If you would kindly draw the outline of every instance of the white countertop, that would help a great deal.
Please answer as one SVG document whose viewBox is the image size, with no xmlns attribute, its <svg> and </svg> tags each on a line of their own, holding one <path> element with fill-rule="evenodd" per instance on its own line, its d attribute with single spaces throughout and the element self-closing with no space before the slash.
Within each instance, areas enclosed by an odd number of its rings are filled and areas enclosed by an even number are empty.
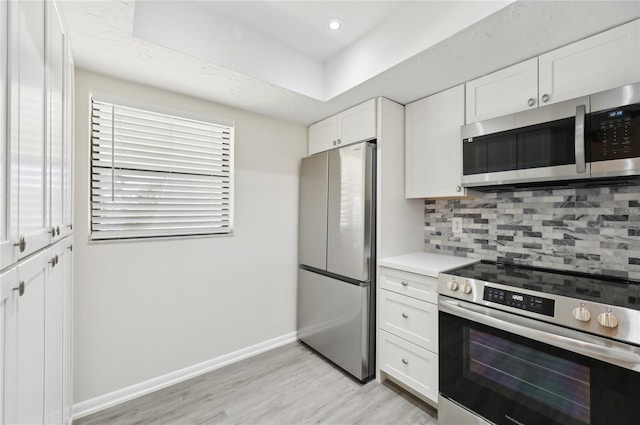
<svg viewBox="0 0 640 425">
<path fill-rule="evenodd" d="M 385 258 L 378 261 L 379 266 L 382 266 L 438 278 L 438 273 L 448 271 L 452 269 L 474 263 L 478 262 L 481 260 L 471 258 L 459 257 L 448 255 L 419 252 L 410 254 Z"/>
</svg>

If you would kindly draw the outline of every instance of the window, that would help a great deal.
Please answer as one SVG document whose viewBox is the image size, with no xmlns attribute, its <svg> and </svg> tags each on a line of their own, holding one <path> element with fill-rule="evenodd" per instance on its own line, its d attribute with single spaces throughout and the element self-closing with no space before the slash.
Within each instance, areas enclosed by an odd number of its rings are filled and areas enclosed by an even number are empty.
<svg viewBox="0 0 640 425">
<path fill-rule="evenodd" d="M 91 132 L 91 221 L 90 235 L 92 240 L 223 234 L 231 233 L 233 221 L 233 149 L 234 125 L 201 121 L 100 101 L 92 97 Z"/>
</svg>

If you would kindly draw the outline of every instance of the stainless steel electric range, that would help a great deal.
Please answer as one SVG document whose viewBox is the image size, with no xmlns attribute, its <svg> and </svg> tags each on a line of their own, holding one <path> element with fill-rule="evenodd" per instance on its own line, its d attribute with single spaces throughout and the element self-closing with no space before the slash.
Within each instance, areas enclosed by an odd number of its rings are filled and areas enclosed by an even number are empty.
<svg viewBox="0 0 640 425">
<path fill-rule="evenodd" d="M 441 274 L 438 282 L 439 302 L 439 423 L 445 425 L 484 424 L 515 425 L 603 425 L 640 423 L 640 348 L 640 282 L 579 273 L 569 273 L 512 265 L 481 262 Z"/>
</svg>

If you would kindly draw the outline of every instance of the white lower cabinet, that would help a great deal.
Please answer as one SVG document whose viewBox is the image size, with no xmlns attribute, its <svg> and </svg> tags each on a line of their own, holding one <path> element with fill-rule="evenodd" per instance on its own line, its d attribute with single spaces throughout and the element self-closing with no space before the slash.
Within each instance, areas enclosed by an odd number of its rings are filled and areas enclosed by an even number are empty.
<svg viewBox="0 0 640 425">
<path fill-rule="evenodd" d="M 381 370 L 420 394 L 437 403 L 438 393 L 438 355 L 385 331 L 381 331 L 380 336 Z"/>
<path fill-rule="evenodd" d="M 381 267 L 379 275 L 379 299 L 378 306 L 379 318 L 378 349 L 380 370 L 388 376 L 404 385 L 436 405 L 438 397 L 438 318 L 437 297 L 437 282 L 436 278 L 389 268 Z"/>
<path fill-rule="evenodd" d="M 65 342 L 65 316 L 71 305 L 64 300 L 69 294 L 71 282 L 71 238 L 67 238 L 20 263 L 14 268 L 0 275 L 2 290 L 1 316 L 2 320 L 3 386 L 2 424 L 70 424 L 70 408 L 71 398 L 64 394 L 70 394 L 70 351 Z"/>
</svg>

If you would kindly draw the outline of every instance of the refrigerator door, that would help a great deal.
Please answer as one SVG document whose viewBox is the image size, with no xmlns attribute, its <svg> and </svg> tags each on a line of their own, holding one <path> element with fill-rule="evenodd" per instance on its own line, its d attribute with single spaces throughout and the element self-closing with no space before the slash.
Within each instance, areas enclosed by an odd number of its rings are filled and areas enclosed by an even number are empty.
<svg viewBox="0 0 640 425">
<path fill-rule="evenodd" d="M 373 375 L 373 366 L 370 355 L 369 338 L 369 313 L 370 287 L 355 285 L 303 269 L 299 269 L 298 282 L 298 313 L 297 320 L 298 338 L 359 380 L 365 380 Z"/>
<path fill-rule="evenodd" d="M 328 152 L 322 152 L 302 159 L 301 166 L 299 219 L 299 263 L 304 265 L 326 271 L 327 223 L 328 169 Z"/>
<path fill-rule="evenodd" d="M 375 147 L 368 143 L 360 143 L 335 150 L 329 151 L 329 175 L 327 255 L 327 272 L 361 281 L 369 281 L 369 274 L 373 236 L 373 227 L 375 208 L 373 203 Z"/>
</svg>

